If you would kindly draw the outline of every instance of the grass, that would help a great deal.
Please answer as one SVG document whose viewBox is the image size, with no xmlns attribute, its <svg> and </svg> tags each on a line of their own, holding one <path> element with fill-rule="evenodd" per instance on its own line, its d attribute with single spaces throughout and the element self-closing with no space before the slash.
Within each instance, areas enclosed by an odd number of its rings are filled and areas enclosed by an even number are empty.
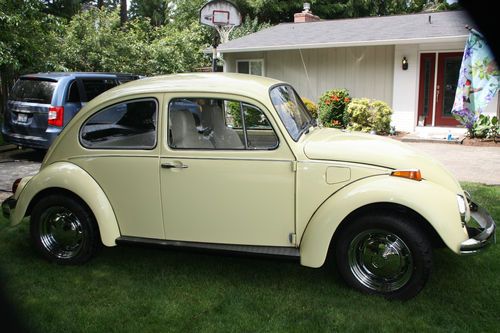
<svg viewBox="0 0 500 333">
<path fill-rule="evenodd" d="M 435 269 L 425 289 L 414 299 L 407 302 L 391 302 L 379 297 L 363 295 L 347 288 L 333 268 L 310 269 L 293 262 L 254 258 L 226 256 L 158 249 L 126 247 L 106 248 L 94 259 L 86 265 L 74 267 L 59 266 L 42 260 L 28 245 L 28 223 L 9 228 L 4 218 L 0 218 L 0 266 L 3 271 L 2 282 L 15 306 L 23 323 L 30 329 L 39 332 L 158 332 L 179 331 L 183 332 L 260 331 L 266 332 L 369 331 L 392 332 L 412 331 L 457 332 L 473 331 L 482 332 L 499 331 L 500 296 L 500 244 L 477 256 L 460 257 L 445 249 L 435 251 Z M 467 183 L 463 185 L 500 222 L 500 187 Z"/>
</svg>

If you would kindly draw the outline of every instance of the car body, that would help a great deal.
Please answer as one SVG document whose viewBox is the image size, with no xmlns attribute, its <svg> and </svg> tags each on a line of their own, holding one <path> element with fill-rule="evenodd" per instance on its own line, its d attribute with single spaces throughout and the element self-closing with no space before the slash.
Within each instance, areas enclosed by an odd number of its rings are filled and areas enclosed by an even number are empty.
<svg viewBox="0 0 500 333">
<path fill-rule="evenodd" d="M 120 84 L 140 78 L 136 75 L 112 73 L 51 72 L 47 73 L 30 74 L 21 76 L 16 82 L 9 97 L 2 127 L 2 134 L 5 141 L 19 146 L 46 150 L 65 126 L 86 103 L 101 93 Z"/>
<path fill-rule="evenodd" d="M 430 157 L 424 156 L 397 141 L 372 135 L 318 127 L 290 85 L 272 79 L 247 75 L 246 74 L 183 74 L 145 79 L 109 90 L 93 100 L 71 121 L 49 150 L 37 175 L 16 182 L 13 196 L 3 204 L 4 213 L 17 225 L 26 216 L 31 216 L 31 235 L 36 247 L 50 260 L 64 264 L 86 262 L 93 254 L 98 242 L 110 247 L 122 243 L 140 243 L 201 248 L 294 257 L 307 267 L 321 267 L 327 259 L 336 261 L 341 274 L 350 285 L 364 292 L 379 294 L 389 298 L 404 299 L 415 296 L 427 280 L 432 264 L 432 246 L 443 243 L 456 254 L 475 253 L 495 240 L 495 223 L 486 211 L 474 204 L 451 173 Z M 481 227 L 469 226 L 475 218 Z"/>
</svg>

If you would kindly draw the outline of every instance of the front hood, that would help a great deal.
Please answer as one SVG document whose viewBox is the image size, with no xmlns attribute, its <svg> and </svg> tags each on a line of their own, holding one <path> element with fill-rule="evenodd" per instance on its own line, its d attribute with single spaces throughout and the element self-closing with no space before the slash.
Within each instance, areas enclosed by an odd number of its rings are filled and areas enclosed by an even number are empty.
<svg viewBox="0 0 500 333">
<path fill-rule="evenodd" d="M 374 135 L 356 132 L 346 132 L 334 129 L 324 128 L 314 130 L 311 134 L 305 136 L 304 147 L 304 153 L 309 159 L 320 160 L 326 160 L 350 162 L 384 167 L 392 169 L 419 169 L 424 179 L 437 183 L 457 193 L 462 193 L 460 185 L 455 178 L 442 164 L 426 154 L 417 151 L 405 144 L 395 140 Z"/>
</svg>

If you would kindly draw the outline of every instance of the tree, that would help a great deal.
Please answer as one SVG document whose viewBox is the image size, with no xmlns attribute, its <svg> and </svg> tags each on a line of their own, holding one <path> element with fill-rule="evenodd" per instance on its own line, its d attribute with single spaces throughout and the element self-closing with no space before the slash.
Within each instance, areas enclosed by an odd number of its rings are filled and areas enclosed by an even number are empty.
<svg viewBox="0 0 500 333">
<path fill-rule="evenodd" d="M 175 3 L 168 0 L 136 0 L 131 2 L 130 10 L 129 11 L 132 17 L 141 18 L 148 18 L 152 26 L 160 26 L 168 23 L 172 13 Z"/>
<path fill-rule="evenodd" d="M 120 25 L 123 27 L 127 21 L 127 0 L 120 0 Z"/>
<path fill-rule="evenodd" d="M 147 19 L 139 18 L 131 19 L 120 29 L 120 21 L 119 10 L 105 10 L 91 9 L 91 10 L 77 14 L 68 25 L 66 32 L 61 38 L 60 44 L 62 48 L 54 58 L 58 63 L 57 70 L 72 71 L 86 71 L 127 72 L 148 75 L 153 75 L 192 71 L 196 68 L 205 66 L 208 62 L 202 51 L 206 45 L 207 38 L 205 29 L 195 22 L 184 25 L 183 29 L 179 29 L 174 25 L 168 25 L 160 27 L 153 27 Z"/>
<path fill-rule="evenodd" d="M 36 0 L 0 0 L 0 73 L 2 106 L 5 106 L 8 92 L 13 82 L 19 74 L 23 73 L 46 70 L 52 67 L 48 55 L 52 53 L 56 48 L 57 43 L 56 36 L 63 30 L 62 22 L 53 16 L 43 13 L 44 7 L 42 3 Z"/>
<path fill-rule="evenodd" d="M 271 27 L 271 24 L 267 23 L 260 23 L 258 18 L 256 17 L 252 19 L 250 16 L 247 16 L 239 27 L 235 27 L 229 36 L 230 40 L 242 37 L 249 34 L 259 31 L 263 29 Z"/>
</svg>

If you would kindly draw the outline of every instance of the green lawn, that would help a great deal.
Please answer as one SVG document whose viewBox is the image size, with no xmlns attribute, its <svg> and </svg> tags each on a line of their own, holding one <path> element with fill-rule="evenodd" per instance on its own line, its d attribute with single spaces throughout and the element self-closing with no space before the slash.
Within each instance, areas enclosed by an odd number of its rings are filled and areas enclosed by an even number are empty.
<svg viewBox="0 0 500 333">
<path fill-rule="evenodd" d="M 446 332 L 491 332 L 500 330 L 500 245 L 491 247 L 488 251 L 476 256 L 460 257 L 445 249 L 435 251 L 435 269 L 427 286 L 419 296 L 405 303 L 387 301 L 378 297 L 362 295 L 347 288 L 333 268 L 309 269 L 294 262 L 265 259 L 214 255 L 158 249 L 124 247 L 104 249 L 94 260 L 84 266 L 68 267 L 51 264 L 38 257 L 28 245 L 28 228 L 26 223 L 16 227 L 7 227 L 5 219 L 0 218 L 0 266 L 3 271 L 2 283 L 10 293 L 24 324 L 38 332 L 127 332 L 206 331 L 210 332 L 233 331 L 259 332 L 371 331 L 398 332 L 415 331 Z M 492 187 L 469 183 L 464 185 L 478 201 L 488 209 L 496 221 L 500 221 L 500 186 Z"/>
</svg>

